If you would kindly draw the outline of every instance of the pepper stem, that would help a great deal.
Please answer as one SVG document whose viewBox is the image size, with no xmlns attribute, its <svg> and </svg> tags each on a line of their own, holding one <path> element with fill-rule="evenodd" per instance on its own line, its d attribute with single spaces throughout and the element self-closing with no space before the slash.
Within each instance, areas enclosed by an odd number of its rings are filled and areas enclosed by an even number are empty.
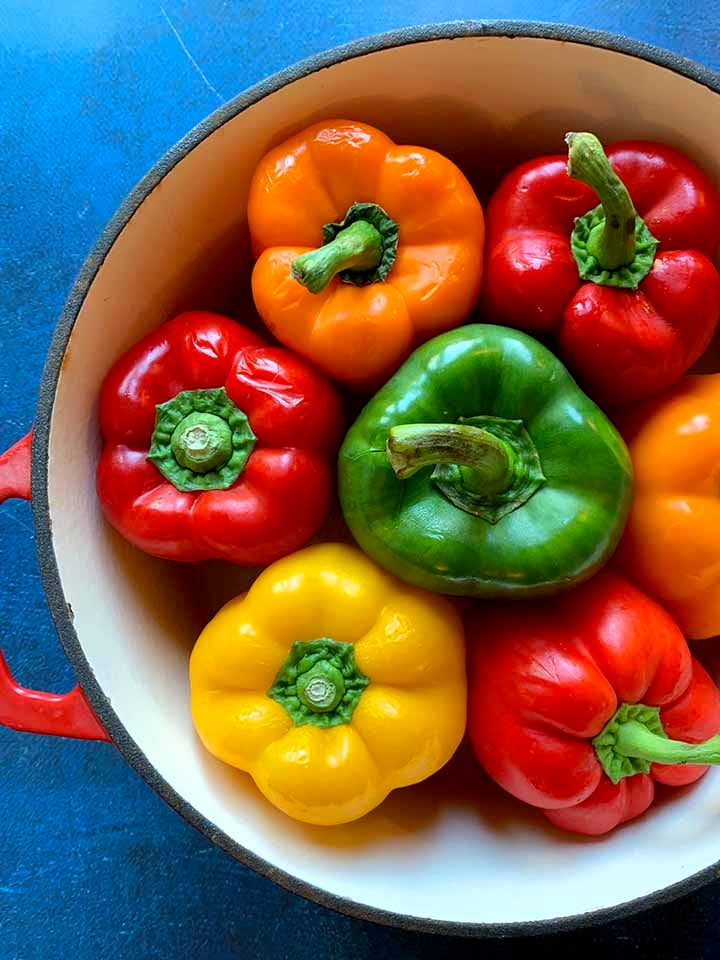
<svg viewBox="0 0 720 960">
<path fill-rule="evenodd" d="M 215 414 L 202 412 L 194 412 L 185 417 L 175 429 L 171 438 L 171 449 L 177 461 L 181 466 L 199 474 L 204 474 L 216 469 L 228 461 L 233 452 L 232 433 L 231 428 L 225 420 Z"/>
<path fill-rule="evenodd" d="M 473 488 L 488 495 L 507 489 L 512 479 L 515 456 L 510 445 L 486 430 L 473 426 L 454 424 L 409 424 L 391 428 L 387 442 L 388 459 L 398 479 L 408 479 L 424 467 L 449 464 L 470 468 Z"/>
<path fill-rule="evenodd" d="M 598 138 L 590 132 L 574 133 L 570 132 L 565 137 L 568 148 L 568 175 L 593 188 L 598 195 L 603 209 L 604 221 L 593 229 L 586 246 L 604 270 L 614 270 L 629 264 L 634 260 L 636 252 L 636 222 L 637 214 L 628 191 L 613 169 Z"/>
<path fill-rule="evenodd" d="M 345 692 L 345 686 L 342 673 L 328 660 L 318 660 L 312 668 L 298 677 L 296 685 L 297 695 L 302 704 L 310 710 L 317 712 L 326 712 L 334 710 L 341 701 Z"/>
<path fill-rule="evenodd" d="M 645 725 L 637 721 L 628 721 L 620 726 L 615 745 L 615 750 L 624 756 L 644 760 L 652 763 L 671 764 L 720 764 L 720 734 L 698 744 L 692 744 L 667 738 L 651 732 Z"/>
<path fill-rule="evenodd" d="M 293 261 L 291 268 L 293 278 L 315 294 L 323 290 L 337 274 L 344 270 L 373 270 L 379 265 L 382 255 L 383 246 L 380 234 L 372 225 L 364 221 L 357 221 L 340 232 L 332 242 L 317 249 L 301 255 Z"/>
<path fill-rule="evenodd" d="M 666 735 L 661 721 L 659 708 L 640 704 L 622 704 L 601 732 L 593 741 L 597 757 L 609 779 L 615 784 L 625 777 L 640 773 L 648 773 L 653 763 L 675 765 L 688 763 L 706 765 L 720 764 L 720 733 L 703 743 L 695 744 L 669 739 Z"/>
<path fill-rule="evenodd" d="M 535 444 L 521 421 L 483 415 L 461 419 L 457 424 L 415 424 L 399 425 L 390 429 L 386 445 L 388 461 L 399 480 L 408 480 L 425 467 L 434 466 L 429 479 L 452 505 L 475 517 L 494 524 L 529 500 L 546 482 Z"/>
<path fill-rule="evenodd" d="M 296 257 L 291 266 L 292 277 L 314 294 L 321 292 L 337 275 L 343 282 L 361 285 L 384 281 L 395 262 L 398 242 L 398 225 L 380 205 L 364 202 L 352 204 L 342 222 L 325 224 L 323 228 L 323 246 Z"/>
</svg>

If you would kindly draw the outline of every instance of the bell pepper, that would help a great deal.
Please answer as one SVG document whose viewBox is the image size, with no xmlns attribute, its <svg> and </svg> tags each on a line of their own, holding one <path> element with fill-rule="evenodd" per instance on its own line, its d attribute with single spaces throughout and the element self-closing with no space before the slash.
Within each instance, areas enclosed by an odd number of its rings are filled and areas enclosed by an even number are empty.
<svg viewBox="0 0 720 960">
<path fill-rule="evenodd" d="M 596 572 L 610 556 L 620 537 L 630 503 L 632 480 L 629 456 L 620 435 L 593 402 L 579 390 L 559 360 L 537 341 L 518 331 L 489 325 L 471 325 L 443 334 L 420 347 L 366 406 L 347 434 L 339 454 L 339 495 L 345 519 L 358 544 L 377 562 L 410 583 L 436 592 L 479 597 L 540 595 L 567 588 Z"/>
<path fill-rule="evenodd" d="M 675 787 L 693 783 L 720 760 L 720 691 L 699 662 L 693 658 L 678 626 L 659 605 L 615 573 L 605 571 L 575 591 L 545 601 L 488 605 L 472 613 L 467 622 L 469 654 L 469 733 L 475 754 L 489 775 L 509 793 L 540 810 L 556 826 L 580 834 L 601 835 L 645 812 L 653 804 L 656 783 Z"/>
<path fill-rule="evenodd" d="M 288 351 L 265 345 L 261 339 L 231 319 L 205 312 L 188 312 L 168 321 L 146 336 L 117 361 L 102 384 L 98 415 L 104 443 L 97 470 L 97 493 L 107 520 L 132 544 L 153 556 L 180 561 L 199 561 L 218 558 L 245 565 L 265 564 L 305 544 L 319 529 L 329 509 L 334 486 L 333 463 L 342 427 L 341 407 L 333 388 L 323 376 Z"/>
<path fill-rule="evenodd" d="M 252 289 L 258 313 L 277 339 L 314 362 L 331 377 L 360 389 L 378 385 L 388 377 L 416 344 L 463 321 L 474 307 L 480 291 L 484 235 L 483 210 L 471 186 L 456 165 L 431 149 L 397 145 L 382 132 L 365 124 L 342 119 L 314 124 L 270 151 L 260 162 L 253 176 L 248 199 L 248 219 L 253 248 L 258 259 L 252 274 Z"/>
<path fill-rule="evenodd" d="M 466 689 L 464 636 L 461 620 L 448 601 L 404 586 L 377 568 L 359 551 L 344 544 L 324 544 L 309 547 L 266 568 L 246 594 L 231 601 L 207 624 L 192 652 L 190 663 L 191 710 L 197 732 L 207 749 L 223 762 L 249 773 L 264 796 L 288 816 L 317 826 L 352 822 L 379 805 L 391 790 L 422 781 L 448 762 L 463 737 L 466 719 Z"/>
<path fill-rule="evenodd" d="M 701 639 L 720 635 L 720 416 L 720 374 L 687 376 L 669 393 L 642 408 L 621 424 L 635 468 L 636 486 L 628 524 L 616 557 L 617 565 L 625 575 L 666 607 L 689 639 Z"/>
<path fill-rule="evenodd" d="M 488 207 L 488 240 L 483 302 L 486 319 L 539 334 L 556 334 L 562 357 L 581 384 L 602 407 L 624 407 L 668 388 L 693 365 L 708 345 L 720 317 L 720 278 L 712 262 L 720 246 L 720 193 L 706 175 L 676 149 L 658 143 L 631 141 L 614 144 L 605 154 L 597 138 L 588 133 L 568 134 L 569 164 L 564 156 L 545 156 L 520 165 L 503 179 Z"/>
</svg>

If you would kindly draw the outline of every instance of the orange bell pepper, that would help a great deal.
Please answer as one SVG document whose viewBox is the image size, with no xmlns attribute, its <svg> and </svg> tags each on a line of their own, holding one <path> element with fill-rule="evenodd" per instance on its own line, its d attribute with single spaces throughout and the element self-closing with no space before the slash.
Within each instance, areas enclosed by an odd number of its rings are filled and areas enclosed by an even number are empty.
<svg viewBox="0 0 720 960">
<path fill-rule="evenodd" d="M 630 578 L 664 605 L 690 639 L 702 639 L 720 634 L 720 374 L 686 376 L 673 389 L 629 419 L 623 430 L 630 450 L 635 472 L 635 495 L 628 524 L 615 561 Z"/>
<path fill-rule="evenodd" d="M 388 377 L 417 344 L 464 321 L 476 303 L 481 285 L 484 232 L 483 209 L 467 179 L 453 162 L 432 150 L 394 144 L 384 133 L 365 124 L 342 120 L 321 122 L 290 138 L 263 157 L 253 175 L 248 202 L 248 219 L 254 254 L 258 259 L 251 278 L 257 312 L 278 340 L 311 360 L 332 377 L 357 387 L 374 387 Z"/>
</svg>

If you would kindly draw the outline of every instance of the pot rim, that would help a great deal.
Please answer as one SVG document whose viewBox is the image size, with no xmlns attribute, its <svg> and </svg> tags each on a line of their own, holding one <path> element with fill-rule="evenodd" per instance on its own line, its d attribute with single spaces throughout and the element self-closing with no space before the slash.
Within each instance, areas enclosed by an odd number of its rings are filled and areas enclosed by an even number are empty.
<svg viewBox="0 0 720 960">
<path fill-rule="evenodd" d="M 720 94 L 720 74 L 667 50 L 608 32 L 559 23 L 509 20 L 462 20 L 408 27 L 362 38 L 307 58 L 259 82 L 215 110 L 172 147 L 134 187 L 106 225 L 79 272 L 54 330 L 41 378 L 32 444 L 32 505 L 37 556 L 48 605 L 61 643 L 91 706 L 125 760 L 166 803 L 209 840 L 247 866 L 282 887 L 320 905 L 355 918 L 414 932 L 471 937 L 496 937 L 542 935 L 563 932 L 622 918 L 689 894 L 717 877 L 720 861 L 683 880 L 644 896 L 607 908 L 550 919 L 499 923 L 446 921 L 390 912 L 342 897 L 292 876 L 236 842 L 184 799 L 159 773 L 128 733 L 96 679 L 74 627 L 72 612 L 65 599 L 53 545 L 48 498 L 48 468 L 50 429 L 56 391 L 66 347 L 89 288 L 118 236 L 150 193 L 187 154 L 216 130 L 251 106 L 293 82 L 330 66 L 379 51 L 429 41 L 477 37 L 535 38 L 581 44 L 636 57 L 686 77 Z"/>
</svg>

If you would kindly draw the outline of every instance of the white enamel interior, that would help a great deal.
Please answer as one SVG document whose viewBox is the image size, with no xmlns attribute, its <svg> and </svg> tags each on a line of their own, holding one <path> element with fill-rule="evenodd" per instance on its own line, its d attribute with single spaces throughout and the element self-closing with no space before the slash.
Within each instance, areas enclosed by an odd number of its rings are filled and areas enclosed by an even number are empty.
<svg viewBox="0 0 720 960">
<path fill-rule="evenodd" d="M 248 778 L 223 767 L 205 754 L 194 737 L 188 711 L 187 656 L 197 632 L 222 601 L 245 586 L 247 573 L 217 565 L 192 569 L 153 560 L 130 548 L 104 524 L 93 492 L 98 447 L 96 400 L 101 380 L 114 360 L 136 339 L 183 307 L 245 310 L 248 264 L 244 206 L 251 169 L 267 147 L 315 119 L 342 115 L 378 124 L 398 140 L 434 146 L 458 160 L 484 196 L 498 170 L 541 151 L 560 152 L 565 130 L 591 128 L 607 141 L 634 136 L 661 139 L 685 150 L 720 182 L 720 156 L 708 131 L 720 129 L 720 96 L 697 83 L 633 57 L 571 43 L 540 39 L 464 38 L 429 42 L 378 52 L 331 67 L 295 82 L 246 110 L 196 147 L 147 198 L 116 241 L 89 292 L 74 329 L 57 391 L 50 438 L 49 493 L 52 530 L 62 584 L 85 655 L 123 725 L 156 769 L 183 798 L 237 842 L 284 871 L 336 895 L 382 910 L 445 921 L 500 922 L 543 920 L 610 907 L 676 883 L 720 859 L 720 770 L 630 826 L 599 842 L 568 837 L 549 828 L 540 816 L 505 798 L 477 772 L 464 751 L 432 782 L 393 794 L 378 811 L 352 826 L 321 830 L 292 823 L 259 797 Z"/>
</svg>

